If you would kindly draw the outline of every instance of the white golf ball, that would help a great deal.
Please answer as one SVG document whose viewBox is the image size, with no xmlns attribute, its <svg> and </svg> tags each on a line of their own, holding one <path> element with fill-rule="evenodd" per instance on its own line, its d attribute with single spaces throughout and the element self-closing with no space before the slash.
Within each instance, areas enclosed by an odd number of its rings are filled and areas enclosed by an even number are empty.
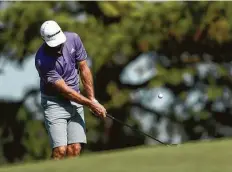
<svg viewBox="0 0 232 172">
<path fill-rule="evenodd" d="M 163 97 L 163 96 L 160 92 L 158 95 L 158 98 L 162 99 Z"/>
</svg>

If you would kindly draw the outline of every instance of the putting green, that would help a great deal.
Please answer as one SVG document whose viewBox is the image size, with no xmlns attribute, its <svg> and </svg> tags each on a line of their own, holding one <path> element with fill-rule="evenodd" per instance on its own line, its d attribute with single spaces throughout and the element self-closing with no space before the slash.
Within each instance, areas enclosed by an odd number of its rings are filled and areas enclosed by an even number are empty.
<svg viewBox="0 0 232 172">
<path fill-rule="evenodd" d="M 178 147 L 176 146 L 166 147 L 162 146 L 142 147 L 133 148 L 124 150 L 90 154 L 78 158 L 68 159 L 60 161 L 49 161 L 26 164 L 22 164 L 4 167 L 0 168 L 0 172 L 72 172 L 76 171 L 83 172 L 136 172 L 173 172 L 232 172 L 232 153 L 231 149 L 232 145 L 232 141 L 228 140 L 220 140 L 220 141 L 193 143 L 189 143 Z"/>
</svg>

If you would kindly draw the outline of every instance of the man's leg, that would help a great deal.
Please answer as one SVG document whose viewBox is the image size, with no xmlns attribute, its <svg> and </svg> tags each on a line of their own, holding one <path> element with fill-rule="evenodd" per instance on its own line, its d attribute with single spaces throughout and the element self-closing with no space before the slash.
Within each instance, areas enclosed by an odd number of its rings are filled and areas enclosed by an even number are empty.
<svg viewBox="0 0 232 172">
<path fill-rule="evenodd" d="M 49 136 L 52 149 L 52 153 L 51 158 L 54 159 L 61 159 L 65 157 L 67 150 L 67 119 L 70 119 L 72 113 L 72 109 L 71 105 L 67 106 L 67 105 L 63 103 L 59 103 L 58 101 L 54 100 L 49 100 L 45 98 L 43 98 L 41 102 L 42 107 L 44 111 L 44 115 L 45 125 Z"/>
<path fill-rule="evenodd" d="M 52 156 L 51 154 L 52 159 L 61 159 L 65 157 L 67 148 L 67 123 L 66 119 L 56 119 L 51 122 L 52 121 L 48 121 L 48 119 L 44 119 L 46 120 L 45 122 L 46 126 L 49 136 L 52 149 Z"/>
<path fill-rule="evenodd" d="M 87 142 L 85 130 L 84 111 L 83 107 L 81 106 L 79 106 L 73 105 L 73 113 L 71 118 L 68 122 L 67 131 L 68 136 L 67 137 L 68 139 L 67 154 L 68 157 L 72 157 L 79 156 L 81 151 L 81 143 L 85 143 Z"/>
<path fill-rule="evenodd" d="M 60 147 L 53 148 L 52 153 L 52 154 L 51 158 L 55 160 L 59 160 L 64 158 L 66 155 L 67 146 L 58 146 Z"/>
<path fill-rule="evenodd" d="M 79 143 L 72 143 L 74 144 L 69 144 L 67 147 L 67 155 L 68 157 L 72 157 L 79 156 L 81 151 L 81 144 Z"/>
</svg>

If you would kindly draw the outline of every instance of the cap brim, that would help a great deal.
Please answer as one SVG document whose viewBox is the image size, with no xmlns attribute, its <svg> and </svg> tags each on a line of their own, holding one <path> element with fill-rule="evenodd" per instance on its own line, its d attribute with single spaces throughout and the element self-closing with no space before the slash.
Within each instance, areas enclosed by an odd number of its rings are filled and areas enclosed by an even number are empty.
<svg viewBox="0 0 232 172">
<path fill-rule="evenodd" d="M 45 42 L 49 45 L 48 46 L 52 47 L 56 47 L 57 46 L 64 43 L 65 41 L 66 43 L 66 37 L 62 31 L 58 34 L 57 34 L 54 40 L 47 41 Z"/>
</svg>

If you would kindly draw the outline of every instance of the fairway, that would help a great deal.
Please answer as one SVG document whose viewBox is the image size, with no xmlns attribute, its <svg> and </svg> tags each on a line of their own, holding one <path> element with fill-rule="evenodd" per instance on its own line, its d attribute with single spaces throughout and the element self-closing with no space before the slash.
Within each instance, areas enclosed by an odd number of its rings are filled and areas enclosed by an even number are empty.
<svg viewBox="0 0 232 172">
<path fill-rule="evenodd" d="M 134 171 L 143 172 L 192 172 L 232 172 L 232 167 L 231 162 L 232 153 L 231 149 L 232 141 L 226 140 L 222 141 L 218 141 L 186 144 L 180 146 L 166 147 L 162 146 L 142 147 L 127 149 L 119 151 L 89 154 L 78 158 L 60 161 L 52 161 L 40 162 L 32 164 L 23 164 L 0 168 L 0 172 L 70 172 L 78 171 L 83 172 L 136 172 Z"/>
</svg>

